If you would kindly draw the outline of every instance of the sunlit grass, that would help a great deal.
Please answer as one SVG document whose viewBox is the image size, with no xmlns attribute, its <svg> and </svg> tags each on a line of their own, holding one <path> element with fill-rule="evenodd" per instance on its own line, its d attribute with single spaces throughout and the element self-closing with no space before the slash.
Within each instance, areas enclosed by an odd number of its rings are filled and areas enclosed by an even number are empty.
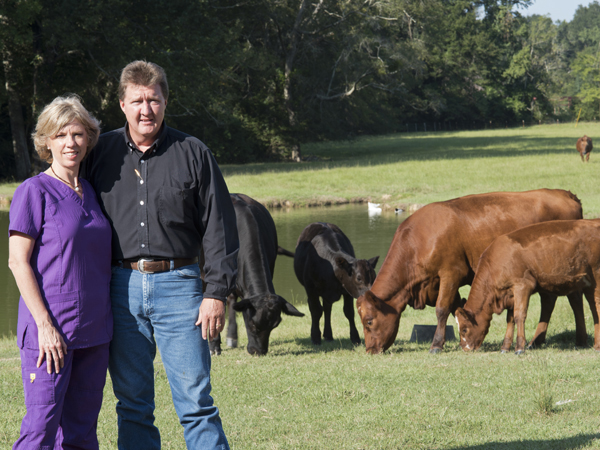
<svg viewBox="0 0 600 450">
<path fill-rule="evenodd" d="M 573 315 L 566 299 L 560 298 L 548 330 L 547 344 L 542 349 L 527 351 L 523 357 L 499 353 L 505 329 L 505 316 L 495 316 L 481 352 L 464 353 L 455 341 L 448 342 L 445 351 L 438 355 L 428 354 L 429 345 L 409 342 L 413 324 L 435 324 L 435 311 L 432 307 L 419 312 L 408 308 L 402 318 L 396 343 L 384 355 L 366 355 L 363 345 L 354 348 L 349 339 L 348 325 L 339 302 L 333 308 L 333 341 L 316 348 L 310 342 L 310 321 L 306 304 L 298 307 L 308 315 L 302 318 L 286 317 L 272 335 L 269 355 L 254 358 L 245 351 L 247 341 L 242 319 L 238 316 L 240 348 L 224 350 L 221 356 L 213 358 L 212 382 L 214 399 L 221 411 L 224 427 L 233 449 L 477 449 L 600 449 L 600 419 L 597 413 L 600 400 L 600 380 L 596 375 L 600 355 L 592 349 L 576 349 Z M 16 438 L 24 410 L 18 354 L 14 338 L 0 340 L 0 448 L 8 448 Z M 158 358 L 155 368 L 157 395 L 156 419 L 163 438 L 163 449 L 184 449 L 183 434 L 173 407 L 164 369 Z M 108 380 L 98 431 L 102 449 L 116 449 L 116 429 L 115 400 Z M 532 298 L 527 324 L 527 336 L 532 337 L 539 315 L 539 297 Z M 591 343 L 592 317 L 586 304 L 586 320 Z M 461 288 L 461 294 L 466 295 L 469 288 Z"/>
</svg>

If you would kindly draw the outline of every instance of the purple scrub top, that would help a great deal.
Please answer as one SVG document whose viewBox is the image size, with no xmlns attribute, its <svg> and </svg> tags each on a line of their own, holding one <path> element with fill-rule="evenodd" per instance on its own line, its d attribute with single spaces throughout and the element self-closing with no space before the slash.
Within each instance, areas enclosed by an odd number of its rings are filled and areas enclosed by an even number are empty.
<svg viewBox="0 0 600 450">
<path fill-rule="evenodd" d="M 36 240 L 30 262 L 43 298 L 56 328 L 60 331 L 69 349 L 85 348 L 106 343 L 111 340 L 113 326 L 110 299 L 111 257 L 111 230 L 109 222 L 103 215 L 92 187 L 86 180 L 79 179 L 83 194 L 83 200 L 69 187 L 60 181 L 44 173 L 26 180 L 16 190 L 11 203 L 9 231 L 17 231 L 28 235 Z M 21 296 L 19 304 L 17 331 L 18 344 L 20 348 L 39 349 L 37 326 Z"/>
</svg>

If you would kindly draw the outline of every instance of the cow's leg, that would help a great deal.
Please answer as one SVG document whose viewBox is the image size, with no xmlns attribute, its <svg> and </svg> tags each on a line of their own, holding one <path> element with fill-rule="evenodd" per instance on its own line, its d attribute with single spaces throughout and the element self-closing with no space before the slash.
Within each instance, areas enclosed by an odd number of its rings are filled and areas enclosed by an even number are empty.
<svg viewBox="0 0 600 450">
<path fill-rule="evenodd" d="M 517 336 L 515 354 L 519 355 L 524 353 L 526 344 L 525 329 L 525 324 L 529 303 L 529 299 L 534 289 L 526 283 L 513 286 L 514 308 L 514 318 L 517 331 Z"/>
<path fill-rule="evenodd" d="M 455 310 L 460 304 L 460 297 L 458 294 L 458 284 L 453 280 L 443 278 L 440 283 L 439 291 L 436 303 L 436 314 L 438 321 L 436 330 L 430 350 L 430 353 L 434 354 L 441 352 L 445 343 L 445 336 L 447 320 L 450 312 Z"/>
<path fill-rule="evenodd" d="M 576 327 L 576 347 L 587 347 L 587 333 L 584 314 L 583 301 L 583 292 L 573 292 L 567 296 L 572 309 L 574 314 Z"/>
<path fill-rule="evenodd" d="M 216 338 L 212 340 L 209 341 L 209 348 L 211 356 L 216 356 L 221 354 L 221 341 L 220 334 L 218 334 Z"/>
<path fill-rule="evenodd" d="M 328 341 L 332 341 L 333 339 L 331 323 L 331 316 L 333 301 L 329 298 L 323 298 L 324 322 L 323 340 Z"/>
<path fill-rule="evenodd" d="M 507 318 L 506 316 L 507 326 L 505 335 L 501 349 L 501 353 L 507 353 L 510 349 L 512 345 L 514 337 L 514 328 L 515 324 L 514 319 L 514 308 L 508 308 L 507 311 Z"/>
<path fill-rule="evenodd" d="M 238 330 L 236 318 L 236 312 L 233 307 L 238 297 L 234 294 L 230 294 L 227 299 L 228 316 L 227 339 L 226 338 L 227 347 L 232 348 L 237 348 L 238 344 Z"/>
<path fill-rule="evenodd" d="M 314 345 L 321 345 L 321 336 L 319 323 L 323 313 L 323 309 L 319 300 L 319 295 L 314 293 L 310 293 L 307 289 L 307 300 L 311 316 L 312 323 L 311 326 L 311 340 Z"/>
<path fill-rule="evenodd" d="M 355 324 L 354 315 L 354 298 L 348 294 L 344 292 L 344 303 L 343 307 L 344 313 L 349 322 L 350 330 L 350 336 L 351 342 L 355 345 L 361 345 L 361 340 L 358 331 Z"/>
<path fill-rule="evenodd" d="M 589 151 L 586 155 L 586 162 L 589 162 L 590 154 L 590 153 Z"/>
<path fill-rule="evenodd" d="M 590 288 L 585 291 L 584 292 L 587 301 L 588 301 L 593 318 L 594 324 L 594 348 L 596 351 L 600 351 L 600 329 L 599 316 L 598 311 L 600 311 L 600 287 L 596 286 L 595 288 Z"/>
<path fill-rule="evenodd" d="M 542 345 L 545 341 L 547 331 L 550 318 L 554 309 L 557 297 L 558 296 L 546 293 L 540 293 L 541 308 L 539 321 L 533 338 L 528 345 L 528 350 Z"/>
</svg>

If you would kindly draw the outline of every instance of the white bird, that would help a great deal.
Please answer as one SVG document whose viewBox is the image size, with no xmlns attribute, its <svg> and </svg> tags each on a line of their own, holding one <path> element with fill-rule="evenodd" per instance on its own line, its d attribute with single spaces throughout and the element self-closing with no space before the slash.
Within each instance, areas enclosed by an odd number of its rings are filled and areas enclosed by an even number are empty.
<svg viewBox="0 0 600 450">
<path fill-rule="evenodd" d="M 395 208 L 395 213 L 398 214 L 402 214 L 400 213 L 404 212 L 404 210 L 400 208 Z"/>
<path fill-rule="evenodd" d="M 368 212 L 371 214 L 377 214 L 382 212 L 382 209 L 380 205 L 381 204 L 368 202 Z"/>
</svg>

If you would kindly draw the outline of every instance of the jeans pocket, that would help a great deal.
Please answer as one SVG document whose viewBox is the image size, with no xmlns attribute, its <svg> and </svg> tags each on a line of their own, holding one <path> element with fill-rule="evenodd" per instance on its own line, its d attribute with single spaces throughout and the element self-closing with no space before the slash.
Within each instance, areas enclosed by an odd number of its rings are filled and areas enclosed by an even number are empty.
<svg viewBox="0 0 600 450">
<path fill-rule="evenodd" d="M 191 279 L 200 278 L 200 269 L 197 263 L 192 265 L 184 266 L 174 270 L 173 272 L 177 275 L 182 278 Z"/>
</svg>

